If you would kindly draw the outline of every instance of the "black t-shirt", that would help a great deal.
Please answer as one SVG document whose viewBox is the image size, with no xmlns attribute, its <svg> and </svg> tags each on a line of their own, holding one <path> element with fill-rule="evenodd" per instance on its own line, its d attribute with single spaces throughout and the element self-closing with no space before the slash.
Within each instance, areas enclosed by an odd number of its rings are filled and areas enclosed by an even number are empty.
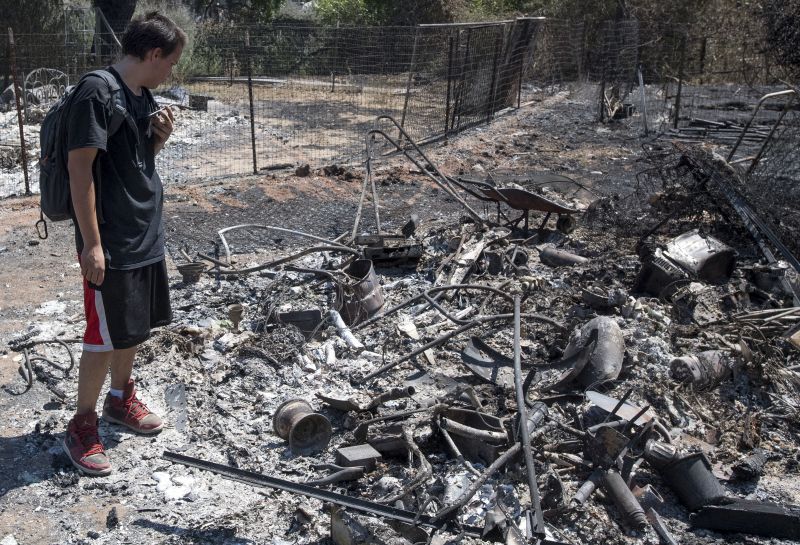
<svg viewBox="0 0 800 545">
<path fill-rule="evenodd" d="M 88 78 L 76 89 L 67 117 L 67 149 L 96 148 L 100 151 L 95 162 L 94 171 L 98 210 L 100 214 L 100 237 L 109 268 L 122 270 L 139 268 L 159 261 L 164 258 L 163 190 L 160 178 L 155 169 L 154 144 L 152 137 L 148 135 L 149 115 L 156 108 L 147 91 L 138 97 L 126 86 L 114 68 L 108 68 L 118 81 L 125 95 L 125 106 L 137 126 L 136 132 L 127 121 L 109 138 L 107 130 L 110 123 L 113 104 L 107 84 L 100 78 Z M 82 252 L 83 240 L 75 220 L 77 253 Z"/>
</svg>

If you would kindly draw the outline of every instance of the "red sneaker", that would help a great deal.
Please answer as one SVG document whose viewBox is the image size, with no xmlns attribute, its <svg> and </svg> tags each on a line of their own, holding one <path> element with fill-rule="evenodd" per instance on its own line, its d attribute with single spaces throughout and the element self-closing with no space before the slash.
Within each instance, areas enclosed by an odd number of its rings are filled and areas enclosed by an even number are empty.
<svg viewBox="0 0 800 545">
<path fill-rule="evenodd" d="M 146 405 L 137 398 L 133 380 L 131 379 L 126 386 L 122 398 L 117 398 L 109 393 L 105 398 L 102 417 L 105 421 L 122 425 L 138 433 L 145 434 L 154 434 L 160 432 L 163 426 L 161 418 L 149 410 Z"/>
<path fill-rule="evenodd" d="M 74 466 L 88 475 L 101 476 L 110 474 L 112 470 L 109 460 L 100 441 L 98 433 L 96 412 L 92 412 L 74 416 L 70 421 L 62 445 L 64 450 Z"/>
</svg>

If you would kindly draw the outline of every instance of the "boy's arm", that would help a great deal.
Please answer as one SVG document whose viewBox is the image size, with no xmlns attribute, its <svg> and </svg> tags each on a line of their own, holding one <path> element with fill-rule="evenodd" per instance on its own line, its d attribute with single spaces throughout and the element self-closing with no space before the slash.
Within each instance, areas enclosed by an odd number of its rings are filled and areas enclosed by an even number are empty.
<svg viewBox="0 0 800 545">
<path fill-rule="evenodd" d="M 68 168 L 71 196 L 76 218 L 83 240 L 84 246 L 80 256 L 81 273 L 88 281 L 98 286 L 103 283 L 105 270 L 105 258 L 101 243 L 96 211 L 96 201 L 92 167 L 98 151 L 96 148 L 79 148 L 68 152 Z"/>
</svg>

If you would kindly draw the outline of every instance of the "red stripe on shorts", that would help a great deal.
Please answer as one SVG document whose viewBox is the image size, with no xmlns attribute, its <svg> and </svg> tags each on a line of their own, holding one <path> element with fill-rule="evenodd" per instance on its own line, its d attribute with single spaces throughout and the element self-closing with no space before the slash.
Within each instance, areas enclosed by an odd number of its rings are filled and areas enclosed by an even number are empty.
<svg viewBox="0 0 800 545">
<path fill-rule="evenodd" d="M 84 308 L 86 320 L 86 327 L 83 339 L 84 344 L 89 345 L 93 345 L 104 348 L 107 344 L 104 340 L 101 332 L 102 322 L 97 310 L 97 291 L 88 286 L 88 282 L 84 277 L 83 281 L 84 301 Z"/>
</svg>

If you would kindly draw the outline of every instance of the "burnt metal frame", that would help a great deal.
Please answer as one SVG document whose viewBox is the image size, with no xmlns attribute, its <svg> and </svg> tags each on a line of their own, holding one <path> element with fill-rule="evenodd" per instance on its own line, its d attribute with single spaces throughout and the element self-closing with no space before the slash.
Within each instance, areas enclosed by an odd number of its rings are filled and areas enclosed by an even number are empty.
<svg viewBox="0 0 800 545">
<path fill-rule="evenodd" d="M 485 225 L 485 221 L 481 217 L 471 206 L 458 195 L 452 185 L 452 180 L 443 174 L 439 169 L 427 156 L 405 130 L 393 117 L 386 115 L 376 117 L 375 124 L 376 128 L 369 130 L 365 136 L 366 162 L 365 161 L 366 171 L 352 232 L 351 237 L 355 240 L 361 218 L 367 187 L 371 187 L 377 232 L 381 235 L 381 224 L 378 210 L 379 206 L 377 192 L 372 174 L 371 164 L 374 158 L 373 151 L 376 136 L 381 136 L 394 147 L 396 151 L 404 155 L 423 173 L 427 176 L 440 188 L 462 205 L 474 220 L 480 225 Z M 393 124 L 400 135 L 401 140 L 407 141 L 410 146 L 426 163 L 423 164 L 409 153 L 409 147 L 402 145 L 383 130 L 376 127 L 383 120 L 387 120 Z M 429 168 L 433 170 L 436 175 L 430 173 Z"/>
<path fill-rule="evenodd" d="M 482 324 L 511 319 L 515 316 L 511 313 L 478 316 L 469 321 L 459 319 L 451 315 L 437 303 L 433 294 L 452 290 L 456 291 L 466 289 L 487 291 L 495 295 L 499 295 L 510 302 L 514 300 L 511 296 L 501 290 L 488 286 L 468 284 L 458 284 L 456 285 L 442 286 L 431 288 L 402 302 L 382 313 L 376 315 L 357 326 L 354 330 L 358 330 L 371 324 L 404 308 L 421 299 L 425 299 L 429 306 L 433 307 L 449 320 L 460 326 L 456 329 L 446 333 L 416 349 L 399 359 L 388 363 L 360 379 L 364 381 L 369 380 L 378 376 L 402 363 L 410 360 L 429 349 L 444 343 L 453 337 Z M 563 330 L 563 326 L 554 320 L 539 314 L 523 313 L 522 317 L 546 323 Z"/>
<path fill-rule="evenodd" d="M 411 525 L 436 529 L 451 529 L 457 532 L 462 531 L 469 535 L 479 536 L 483 533 L 481 528 L 465 525 L 458 525 L 451 519 L 437 518 L 358 498 L 351 497 L 305 484 L 247 471 L 169 451 L 165 451 L 161 456 L 167 461 L 215 473 L 227 479 L 242 482 L 252 486 L 276 489 L 317 499 L 369 514 L 400 521 Z"/>
</svg>

